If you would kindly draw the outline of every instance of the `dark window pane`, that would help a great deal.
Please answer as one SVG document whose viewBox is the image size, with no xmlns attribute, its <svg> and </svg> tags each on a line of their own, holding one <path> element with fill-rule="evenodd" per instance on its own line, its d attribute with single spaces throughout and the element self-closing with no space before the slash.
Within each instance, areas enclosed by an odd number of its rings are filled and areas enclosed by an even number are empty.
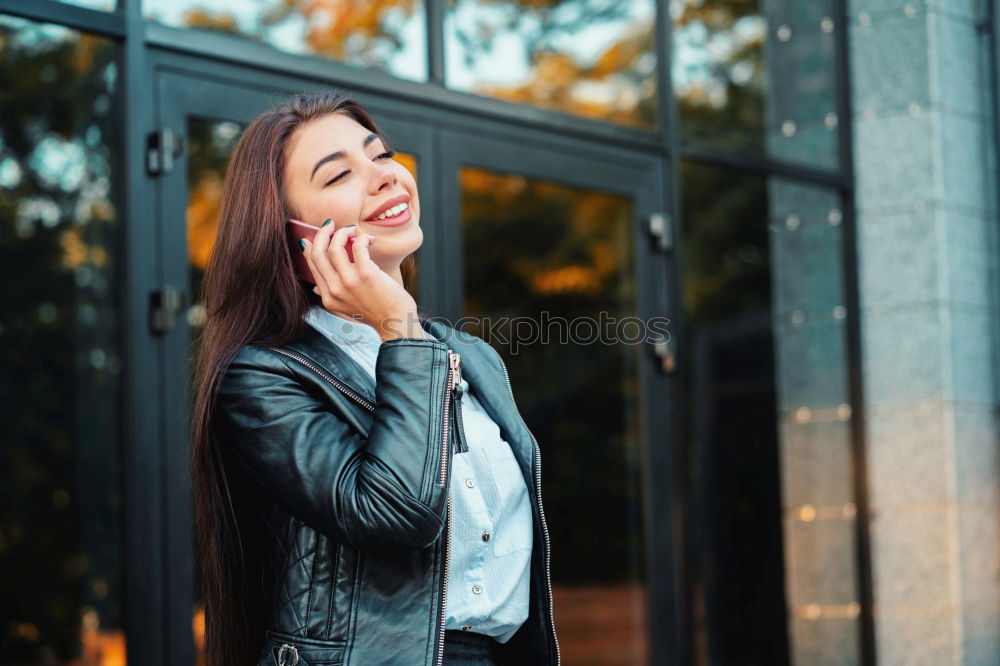
<svg viewBox="0 0 1000 666">
<path fill-rule="evenodd" d="M 687 325 L 681 355 L 690 360 L 682 381 L 688 440 L 684 443 L 691 530 L 688 541 L 689 586 L 696 615 L 694 632 L 698 663 L 740 666 L 857 662 L 857 581 L 854 560 L 854 506 L 851 494 L 850 410 L 847 393 L 847 368 L 840 201 L 836 191 L 783 178 L 751 175 L 685 161 L 682 165 L 683 210 L 684 314 Z"/>
<path fill-rule="evenodd" d="M 672 80 L 679 107 L 682 136 L 721 147 L 833 168 L 838 166 L 838 123 L 834 72 L 836 39 L 833 0 L 798 2 L 791 0 L 670 0 L 670 13 L 673 24 Z"/>
<path fill-rule="evenodd" d="M 356 66 L 381 68 L 400 78 L 423 82 L 427 76 L 425 10 L 422 0 L 364 0 L 345 2 L 326 0 L 244 0 L 240 2 L 214 2 L 210 0 L 144 0 L 144 10 L 147 17 L 173 27 L 189 27 L 237 35 L 294 54 L 309 54 L 337 60 Z"/>
<path fill-rule="evenodd" d="M 519 103 L 528 104 L 625 125 L 651 127 L 655 124 L 656 66 L 654 21 L 655 3 L 651 0 L 546 0 L 527 2 L 520 0 L 447 0 L 445 24 L 446 81 L 450 88 Z"/>
<path fill-rule="evenodd" d="M 555 617 L 565 664 L 647 664 L 647 599 L 640 481 L 643 450 L 637 405 L 639 392 L 638 362 L 642 344 L 622 340 L 634 338 L 637 326 L 621 323 L 636 312 L 632 256 L 631 201 L 617 196 L 466 167 L 461 172 L 465 275 L 467 329 L 492 343 L 507 363 L 519 410 L 540 442 L 545 510 L 551 538 Z M 502 317 L 517 318 L 511 326 L 502 325 Z"/>
<path fill-rule="evenodd" d="M 114 205 L 119 124 L 111 115 L 117 93 L 117 50 L 112 42 L 56 26 L 0 16 L 0 219 L 0 287 L 4 299 L 0 338 L 0 595 L 0 664 L 124 664 L 125 652 L 122 611 L 122 546 L 120 278 L 119 223 Z"/>
</svg>

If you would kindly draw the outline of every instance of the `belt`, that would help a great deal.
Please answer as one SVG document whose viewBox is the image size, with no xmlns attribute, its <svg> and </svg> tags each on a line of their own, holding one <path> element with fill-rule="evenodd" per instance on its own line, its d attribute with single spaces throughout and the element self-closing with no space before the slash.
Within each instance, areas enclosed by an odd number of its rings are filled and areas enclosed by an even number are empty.
<svg viewBox="0 0 1000 666">
<path fill-rule="evenodd" d="M 462 630 L 445 630 L 445 642 L 480 647 L 496 648 L 500 644 L 493 637 L 480 633 Z"/>
</svg>

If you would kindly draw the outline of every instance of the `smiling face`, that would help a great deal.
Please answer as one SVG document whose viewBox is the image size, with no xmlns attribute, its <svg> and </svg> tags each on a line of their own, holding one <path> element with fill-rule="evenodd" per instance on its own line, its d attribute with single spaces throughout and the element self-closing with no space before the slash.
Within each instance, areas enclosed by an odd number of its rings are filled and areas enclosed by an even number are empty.
<svg viewBox="0 0 1000 666">
<path fill-rule="evenodd" d="M 336 228 L 357 224 L 360 232 L 374 234 L 378 240 L 369 247 L 371 259 L 389 274 L 399 274 L 399 263 L 421 245 L 423 236 L 419 223 L 419 200 L 415 181 L 408 169 L 392 158 L 381 138 L 348 116 L 337 112 L 305 123 L 292 134 L 287 145 L 284 178 L 287 200 L 301 221 L 318 226 L 331 217 Z M 392 207 L 382 221 L 374 220 L 387 204 Z"/>
</svg>

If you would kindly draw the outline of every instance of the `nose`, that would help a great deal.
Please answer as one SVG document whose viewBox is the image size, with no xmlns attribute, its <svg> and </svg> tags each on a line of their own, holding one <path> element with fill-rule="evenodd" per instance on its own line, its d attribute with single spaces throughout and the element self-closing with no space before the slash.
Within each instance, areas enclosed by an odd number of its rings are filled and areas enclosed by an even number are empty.
<svg viewBox="0 0 1000 666">
<path fill-rule="evenodd" d="M 372 163 L 373 170 L 372 179 L 372 194 L 377 193 L 387 187 L 391 188 L 397 181 L 392 161 L 376 163 Z"/>
</svg>

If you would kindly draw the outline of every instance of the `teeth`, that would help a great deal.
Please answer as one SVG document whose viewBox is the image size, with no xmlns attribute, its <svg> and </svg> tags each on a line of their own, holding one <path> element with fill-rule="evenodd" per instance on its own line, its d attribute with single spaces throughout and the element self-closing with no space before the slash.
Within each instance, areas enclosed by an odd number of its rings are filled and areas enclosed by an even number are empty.
<svg viewBox="0 0 1000 666">
<path fill-rule="evenodd" d="M 409 207 L 407 203 L 402 203 L 398 205 L 387 210 L 377 217 L 376 220 L 382 220 L 388 217 L 393 217 L 398 215 Z"/>
</svg>

